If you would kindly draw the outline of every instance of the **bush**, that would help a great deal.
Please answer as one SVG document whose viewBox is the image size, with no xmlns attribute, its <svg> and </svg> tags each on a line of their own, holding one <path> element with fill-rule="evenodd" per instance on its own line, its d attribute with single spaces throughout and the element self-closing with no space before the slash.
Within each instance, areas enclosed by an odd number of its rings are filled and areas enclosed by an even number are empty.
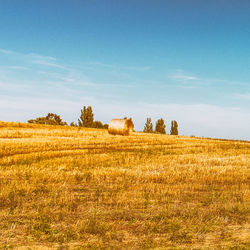
<svg viewBox="0 0 250 250">
<path fill-rule="evenodd" d="M 58 125 L 67 126 L 67 123 L 62 121 L 62 120 L 59 115 L 52 113 L 47 113 L 49 114 L 45 117 L 39 117 L 35 119 L 28 120 L 28 123 L 39 124 L 54 125 Z"/>
</svg>

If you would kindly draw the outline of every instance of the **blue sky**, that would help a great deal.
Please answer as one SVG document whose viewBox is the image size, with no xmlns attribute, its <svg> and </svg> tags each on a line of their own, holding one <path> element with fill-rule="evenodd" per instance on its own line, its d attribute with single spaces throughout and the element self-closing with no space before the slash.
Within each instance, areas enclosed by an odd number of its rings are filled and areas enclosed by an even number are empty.
<svg viewBox="0 0 250 250">
<path fill-rule="evenodd" d="M 0 0 L 0 120 L 13 121 L 24 121 L 53 112 L 60 114 L 67 122 L 76 121 L 84 104 L 93 106 L 96 121 L 109 122 L 111 118 L 128 116 L 133 118 L 136 130 L 142 130 L 147 116 L 152 118 L 154 122 L 161 117 L 165 119 L 169 133 L 171 120 L 178 120 L 180 134 L 250 140 L 250 1 L 216 0 L 165 1 L 113 0 L 98 1 L 94 0 L 60 0 L 46 1 L 16 0 L 8 1 Z"/>
</svg>

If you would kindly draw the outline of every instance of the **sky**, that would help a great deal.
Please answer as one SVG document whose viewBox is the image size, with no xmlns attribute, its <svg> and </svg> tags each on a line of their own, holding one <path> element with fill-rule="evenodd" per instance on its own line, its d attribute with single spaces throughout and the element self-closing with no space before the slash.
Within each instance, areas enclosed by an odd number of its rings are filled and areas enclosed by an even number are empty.
<svg viewBox="0 0 250 250">
<path fill-rule="evenodd" d="M 179 134 L 219 138 L 250 140 L 250 0 L 244 0 L 188 0 L 107 0 L 103 1 L 93 0 L 16 0 L 8 1 L 0 0 L 0 120 L 25 122 L 30 119 L 46 115 L 50 112 L 59 114 L 66 122 L 76 122 L 80 115 L 80 111 L 83 106 L 92 106 L 96 120 L 107 123 L 113 118 L 132 117 L 136 130 L 142 131 L 147 117 L 151 117 L 154 125 L 157 119 L 164 118 L 169 134 L 171 120 L 176 120 L 179 125 Z"/>
</svg>

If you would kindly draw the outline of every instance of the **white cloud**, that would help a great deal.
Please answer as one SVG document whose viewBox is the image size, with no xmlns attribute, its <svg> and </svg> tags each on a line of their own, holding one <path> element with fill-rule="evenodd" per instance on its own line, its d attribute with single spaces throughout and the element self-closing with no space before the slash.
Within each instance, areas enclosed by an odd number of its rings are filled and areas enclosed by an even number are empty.
<svg viewBox="0 0 250 250">
<path fill-rule="evenodd" d="M 67 69 L 67 68 L 59 64 L 54 63 L 54 62 L 43 60 L 32 60 L 32 63 L 37 64 L 38 64 L 50 67 L 54 67 L 62 69 Z"/>
<path fill-rule="evenodd" d="M 125 69 L 133 71 L 147 71 L 151 69 L 151 67 L 147 66 L 140 66 L 142 67 L 138 66 L 128 66 L 126 67 L 122 67 Z"/>
<path fill-rule="evenodd" d="M 65 65 L 60 64 L 56 58 L 50 56 L 46 56 L 34 53 L 30 53 L 24 54 L 26 53 L 21 53 L 14 51 L 2 49 L 0 49 L 0 53 L 4 54 L 14 60 L 27 64 L 38 64 L 43 65 L 49 67 L 54 67 L 63 69 L 67 69 L 67 67 L 65 67 Z M 13 65 L 12 65 L 8 67 L 13 67 Z M 19 68 L 23 66 L 18 66 Z"/>
<path fill-rule="evenodd" d="M 102 68 L 106 68 L 116 70 L 121 70 L 138 71 L 146 71 L 150 70 L 150 67 L 148 66 L 132 66 L 134 65 L 128 66 L 118 65 L 112 64 L 108 64 L 100 62 L 89 62 L 88 65 L 96 66 Z"/>
<path fill-rule="evenodd" d="M 174 79 L 178 80 L 191 81 L 196 81 L 200 79 L 194 76 L 181 74 L 174 74 L 176 75 L 172 75 L 171 78 Z"/>
<path fill-rule="evenodd" d="M 44 60 L 49 61 L 57 61 L 57 59 L 55 57 L 47 56 L 42 55 L 34 53 L 30 53 L 24 56 L 31 58 L 32 59 Z"/>
<path fill-rule="evenodd" d="M 197 76 L 193 74 L 187 73 L 183 70 L 178 69 L 177 71 L 173 73 L 168 76 L 171 79 L 183 84 L 183 86 L 210 86 L 208 87 L 215 86 L 223 85 L 232 86 L 239 86 L 237 87 L 244 86 L 249 86 L 250 84 L 249 82 L 234 81 L 225 79 L 222 79 L 210 77 L 203 77 Z"/>
<path fill-rule="evenodd" d="M 20 66 L 0 66 L 0 69 L 7 70 L 29 70 L 29 68 L 28 67 Z"/>
<path fill-rule="evenodd" d="M 94 66 L 102 67 L 107 68 L 114 68 L 115 66 L 110 64 L 106 64 L 101 62 L 90 62 L 87 64 Z"/>
<path fill-rule="evenodd" d="M 250 100 L 250 93 L 239 93 L 234 95 L 236 96 L 236 97 L 241 99 Z"/>
<path fill-rule="evenodd" d="M 0 49 L 0 53 L 5 54 L 13 54 L 14 52 L 10 50 Z"/>
<path fill-rule="evenodd" d="M 53 92 L 53 94 L 59 94 L 66 91 L 73 92 L 79 92 L 79 88 L 86 86 L 96 87 L 101 85 L 96 83 L 87 77 L 78 69 L 72 66 L 61 64 L 56 58 L 49 56 L 45 56 L 33 53 L 29 53 L 25 54 L 12 51 L 0 50 L 0 52 L 5 53 L 10 65 L 6 65 L 0 66 L 0 83 L 2 87 L 1 91 L 9 92 L 8 95 L 11 96 L 11 94 L 20 91 L 20 95 L 31 94 L 38 96 L 47 92 Z M 22 64 L 22 66 L 17 65 L 17 63 Z"/>
</svg>

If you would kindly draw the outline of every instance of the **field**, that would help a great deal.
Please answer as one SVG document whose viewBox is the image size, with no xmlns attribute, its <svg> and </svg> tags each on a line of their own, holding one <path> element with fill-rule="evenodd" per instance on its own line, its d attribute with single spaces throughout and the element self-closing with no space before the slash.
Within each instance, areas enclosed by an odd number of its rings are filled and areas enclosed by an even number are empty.
<svg viewBox="0 0 250 250">
<path fill-rule="evenodd" d="M 249 171 L 250 165 L 250 142 L 218 140 L 191 137 L 135 133 L 128 137 L 108 135 L 107 130 L 95 129 L 81 129 L 73 127 L 48 126 L 14 123 L 0 122 L 0 249 L 20 247 L 34 249 L 153 249 L 179 248 L 184 249 L 219 249 L 223 248 L 250 249 L 250 227 L 250 187 Z"/>
</svg>

